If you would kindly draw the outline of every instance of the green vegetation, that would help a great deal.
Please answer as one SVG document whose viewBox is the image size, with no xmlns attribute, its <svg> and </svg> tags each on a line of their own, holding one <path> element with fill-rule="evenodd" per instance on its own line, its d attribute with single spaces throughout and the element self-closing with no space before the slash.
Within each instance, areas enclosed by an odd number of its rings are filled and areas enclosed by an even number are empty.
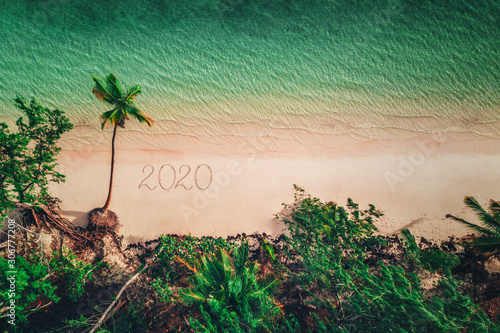
<svg viewBox="0 0 500 333">
<path fill-rule="evenodd" d="M 209 331 L 226 332 L 231 329 L 237 332 L 242 331 L 256 332 L 265 330 L 280 315 L 280 311 L 273 302 L 271 295 L 279 283 L 276 279 L 261 280 L 256 276 L 259 269 L 258 263 L 249 260 L 248 240 L 243 240 L 241 245 L 233 254 L 233 258 L 224 250 L 218 247 L 213 256 L 204 255 L 198 257 L 193 267 L 185 264 L 194 274 L 191 278 L 190 287 L 181 289 L 178 294 L 185 305 L 200 305 L 207 326 L 203 326 L 198 320 L 191 320 L 191 324 L 198 329 Z"/>
<path fill-rule="evenodd" d="M 372 205 L 368 210 L 360 211 L 358 205 L 349 200 L 347 210 L 332 203 L 322 203 L 319 199 L 306 196 L 301 188 L 296 188 L 296 201 L 292 208 L 291 218 L 284 220 L 290 231 L 288 242 L 290 249 L 300 256 L 295 259 L 303 265 L 303 269 L 289 273 L 295 280 L 310 296 L 315 307 L 324 309 L 329 313 L 322 320 L 318 320 L 317 329 L 324 332 L 386 332 L 390 331 L 407 332 L 496 332 L 499 328 L 488 320 L 482 311 L 467 297 L 460 294 L 457 290 L 457 281 L 451 276 L 449 268 L 456 264 L 454 260 L 444 256 L 444 262 L 436 266 L 444 269 L 445 273 L 438 286 L 430 295 L 423 295 L 418 276 L 406 271 L 405 267 L 390 265 L 379 262 L 378 267 L 369 267 L 365 262 L 366 254 L 369 249 L 382 244 L 381 240 L 372 234 L 376 230 L 372 219 L 382 215 Z M 409 253 L 419 253 L 417 263 L 425 262 L 431 269 L 437 267 L 421 259 L 425 256 L 414 248 L 414 239 L 408 237 L 411 249 Z"/>
<path fill-rule="evenodd" d="M 15 300 L 15 305 L 16 323 L 21 325 L 26 322 L 29 315 L 36 310 L 37 306 L 43 306 L 50 302 L 56 303 L 61 299 L 54 293 L 57 287 L 51 283 L 48 266 L 39 262 L 34 258 L 27 260 L 22 257 L 18 256 L 15 258 L 17 274 L 13 275 L 8 274 L 10 270 L 8 260 L 0 257 L 0 306 L 3 308 L 9 306 L 11 298 Z M 11 281 L 7 279 L 12 276 L 15 277 L 15 284 L 14 297 L 11 293 L 9 286 Z M 10 318 L 6 316 L 9 311 L 7 308 L 2 317 L 6 317 L 6 322 Z M 44 303 L 42 305 L 42 299 L 44 299 Z"/>
<path fill-rule="evenodd" d="M 383 214 L 371 204 L 365 211 L 349 198 L 345 208 L 335 203 L 325 202 L 306 194 L 303 189 L 296 187 L 295 203 L 286 206 L 281 217 L 286 225 L 288 234 L 283 245 L 276 247 L 263 236 L 252 253 L 261 265 L 251 259 L 248 244 L 244 239 L 239 247 L 221 240 L 219 245 L 213 238 L 209 241 L 185 237 L 163 236 L 164 255 L 158 263 L 154 285 L 160 299 L 171 304 L 183 304 L 187 306 L 176 310 L 188 314 L 191 329 L 197 332 L 297 332 L 310 330 L 316 332 L 496 332 L 500 331 L 472 301 L 458 291 L 459 282 L 452 276 L 450 270 L 461 263 L 456 255 L 436 249 L 420 249 L 412 234 L 406 229 L 401 234 L 401 240 L 406 246 L 401 255 L 401 260 L 389 263 L 368 264 L 370 253 L 386 248 L 386 241 L 375 234 L 376 230 L 375 222 Z M 285 311 L 278 301 L 283 298 L 275 288 L 278 280 L 284 289 L 298 291 L 300 297 Z M 426 270 L 438 275 L 439 280 L 433 288 L 424 290 L 420 285 L 420 275 Z"/>
<path fill-rule="evenodd" d="M 93 271 L 102 267 L 104 263 L 93 265 L 82 262 L 70 251 L 66 250 L 62 255 L 57 252 L 53 252 L 53 256 L 49 261 L 37 255 L 33 255 L 27 259 L 18 255 L 15 260 L 15 275 L 10 275 L 9 261 L 0 257 L 0 308 L 2 312 L 0 317 L 10 318 L 5 315 L 9 313 L 4 307 L 9 306 L 11 298 L 15 300 L 16 325 L 28 325 L 28 316 L 52 304 L 57 303 L 63 298 L 67 297 L 72 300 L 76 300 L 84 294 L 84 288 L 87 282 L 91 281 Z M 15 276 L 15 290 L 11 291 L 9 286 L 11 281 L 7 278 Z"/>
<path fill-rule="evenodd" d="M 460 259 L 454 254 L 435 249 L 431 249 L 421 250 L 418 246 L 411 232 L 407 229 L 403 229 L 401 232 L 401 237 L 411 258 L 415 263 L 423 268 L 424 270 L 435 271 L 442 269 L 448 270 L 460 265 Z"/>
<path fill-rule="evenodd" d="M 490 199 L 489 212 L 482 208 L 475 198 L 469 197 L 465 197 L 464 202 L 469 208 L 473 209 L 481 220 L 484 226 L 481 226 L 451 215 L 447 215 L 448 219 L 449 217 L 466 225 L 471 229 L 480 234 L 472 240 L 462 243 L 465 245 L 473 248 L 481 253 L 497 253 L 500 249 L 500 203 Z"/>
<path fill-rule="evenodd" d="M 360 211 L 357 204 L 348 198 L 347 210 L 335 203 L 323 203 L 318 199 L 305 194 L 304 190 L 296 186 L 295 205 L 284 207 L 292 210 L 290 217 L 284 217 L 283 220 L 291 234 L 287 239 L 289 251 L 300 254 L 301 262 L 305 269 L 302 273 L 293 275 L 301 283 L 308 286 L 315 284 L 322 288 L 329 287 L 335 289 L 337 284 L 337 277 L 336 272 L 343 267 L 357 265 L 361 263 L 368 249 L 373 246 L 383 244 L 383 239 L 372 235 L 377 231 L 373 219 L 383 215 L 371 205 L 369 210 Z"/>
<path fill-rule="evenodd" d="M 153 270 L 153 276 L 164 280 L 163 283 L 157 283 L 160 285 L 169 280 L 174 281 L 189 273 L 186 264 L 192 267 L 195 263 L 198 253 L 210 253 L 219 248 L 231 251 L 237 246 L 233 243 L 229 242 L 222 238 L 218 238 L 206 237 L 196 238 L 189 235 L 184 237 L 178 237 L 171 235 L 160 236 L 160 242 L 158 249 L 163 248 L 162 252 L 158 254 L 157 262 L 160 263 Z"/>
<path fill-rule="evenodd" d="M 450 271 L 461 262 L 456 255 L 431 247 L 421 249 L 409 230 L 402 230 L 399 245 L 404 245 L 393 259 L 375 260 L 373 254 L 382 254 L 388 245 L 387 240 L 377 235 L 376 221 L 383 214 L 372 205 L 364 210 L 350 198 L 345 207 L 310 196 L 296 186 L 295 202 L 286 206 L 280 217 L 287 227 L 287 236 L 282 235 L 279 241 L 253 235 L 252 247 L 246 237 L 232 241 L 219 238 L 166 235 L 161 237 L 155 251 L 155 261 L 141 269 L 147 277 L 131 294 L 123 294 L 117 306 L 103 322 L 99 332 L 144 332 L 162 329 L 210 333 L 313 332 L 486 332 L 500 332 L 500 327 L 489 320 L 479 307 L 459 292 L 459 282 Z M 101 264 L 93 265 L 79 261 L 71 251 L 60 253 L 54 252 L 51 260 L 33 256 L 27 260 L 19 256 L 17 268 L 16 313 L 20 327 L 32 327 L 28 316 L 63 300 L 87 305 L 84 287 Z M 90 297 L 86 314 L 59 320 L 60 329 L 87 330 L 96 329 L 96 314 L 103 313 L 103 305 L 93 301 Z M 421 285 L 421 276 L 431 274 L 437 279 L 433 287 Z M 0 259 L 0 280 L 7 281 L 7 260 Z M 3 307 L 10 299 L 4 291 L 0 296 Z M 2 290 L 9 291 L 6 282 L 0 282 Z M 143 244 L 136 247 L 143 250 L 148 248 Z M 117 296 L 114 290 L 109 297 Z"/>
<path fill-rule="evenodd" d="M 134 85 L 123 91 L 120 83 L 117 79 L 115 74 L 111 73 L 106 78 L 106 85 L 102 82 L 101 78 L 92 76 L 95 85 L 92 91 L 98 99 L 112 105 L 113 109 L 105 112 L 100 116 L 103 119 L 102 128 L 105 128 L 110 123 L 113 127 L 112 148 L 111 167 L 109 189 L 106 202 L 101 209 L 103 213 L 108 210 L 111 201 L 114 167 L 115 145 L 116 132 L 118 127 L 124 128 L 125 121 L 129 119 L 129 115 L 135 118 L 140 122 L 144 122 L 151 126 L 153 125 L 153 120 L 146 114 L 135 106 L 134 102 L 136 98 L 141 92 L 141 85 Z"/>
<path fill-rule="evenodd" d="M 84 288 L 86 283 L 92 280 L 92 273 L 99 270 L 104 267 L 107 267 L 106 262 L 101 261 L 94 265 L 80 261 L 70 250 L 65 249 L 62 254 L 55 252 L 49 262 L 49 266 L 52 279 L 57 282 L 59 292 L 70 298 L 71 300 L 76 301 L 82 297 L 85 291 Z"/>
<path fill-rule="evenodd" d="M 56 157 L 61 149 L 56 144 L 63 134 L 74 127 L 65 115 L 63 111 L 50 109 L 42 106 L 33 98 L 28 106 L 22 98 L 15 98 L 16 107 L 20 109 L 26 118 L 20 117 L 16 122 L 17 132 L 10 132 L 6 123 L 0 123 L 0 215 L 3 217 L 7 210 L 14 208 L 16 204 L 23 203 L 34 205 L 45 202 L 50 196 L 48 192 L 48 183 L 53 182 L 64 182 L 64 175 L 56 171 Z"/>
</svg>

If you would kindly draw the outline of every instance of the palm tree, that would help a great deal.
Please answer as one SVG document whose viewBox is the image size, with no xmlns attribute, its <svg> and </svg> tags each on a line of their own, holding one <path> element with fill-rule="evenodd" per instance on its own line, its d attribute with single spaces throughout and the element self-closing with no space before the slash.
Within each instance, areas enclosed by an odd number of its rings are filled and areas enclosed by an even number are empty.
<svg viewBox="0 0 500 333">
<path fill-rule="evenodd" d="M 484 209 L 473 197 L 465 197 L 464 202 L 469 208 L 473 209 L 481 220 L 484 226 L 481 226 L 464 220 L 449 214 L 445 217 L 451 218 L 464 224 L 473 230 L 479 233 L 480 236 L 476 237 L 470 241 L 464 243 L 464 245 L 472 247 L 477 251 L 481 253 L 492 253 L 500 251 L 500 203 L 490 199 L 489 212 Z"/>
<path fill-rule="evenodd" d="M 102 129 L 109 125 L 113 126 L 111 166 L 110 178 L 108 196 L 104 205 L 101 209 L 101 213 L 106 213 L 109 207 L 111 199 L 112 191 L 114 167 L 115 143 L 116 132 L 118 127 L 124 128 L 125 120 L 129 120 L 129 115 L 135 117 L 140 123 L 144 122 L 151 126 L 153 125 L 153 120 L 141 110 L 134 106 L 135 99 L 141 92 L 141 84 L 131 86 L 125 93 L 117 79 L 115 74 L 111 73 L 106 78 L 106 85 L 103 84 L 101 78 L 92 76 L 95 85 L 92 91 L 98 99 L 114 106 L 113 109 L 105 112 L 101 115 L 102 123 Z"/>
</svg>

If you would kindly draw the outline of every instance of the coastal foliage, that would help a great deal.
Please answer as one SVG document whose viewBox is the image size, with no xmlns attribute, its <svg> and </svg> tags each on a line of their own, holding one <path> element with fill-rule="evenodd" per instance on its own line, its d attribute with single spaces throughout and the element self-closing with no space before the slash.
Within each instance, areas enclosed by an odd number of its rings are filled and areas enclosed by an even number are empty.
<svg viewBox="0 0 500 333">
<path fill-rule="evenodd" d="M 171 235 L 165 235 L 160 237 L 160 243 L 158 248 L 163 248 L 162 252 L 158 254 L 157 262 L 156 266 L 152 268 L 155 277 L 159 277 L 170 280 L 176 280 L 187 274 L 189 270 L 181 261 L 189 266 L 194 266 L 198 253 L 209 253 L 214 252 L 218 247 L 230 252 L 237 247 L 235 244 L 222 238 L 205 237 L 195 238 L 190 235 L 182 237 Z M 176 260 L 177 257 L 181 260 Z"/>
<path fill-rule="evenodd" d="M 15 300 L 16 323 L 20 325 L 29 325 L 28 317 L 32 314 L 58 302 L 64 297 L 74 301 L 80 298 L 85 292 L 85 285 L 92 279 L 92 272 L 96 271 L 105 266 L 105 262 L 94 265 L 82 262 L 70 250 L 66 250 L 61 254 L 55 251 L 50 260 L 35 254 L 27 258 L 16 256 L 15 263 L 15 273 L 9 268 L 10 262 L 4 258 L 0 258 L 0 318 L 6 318 L 9 310 L 5 308 L 10 304 L 11 298 Z M 15 281 L 15 290 L 11 290 L 10 285 L 12 281 Z M 7 279 L 13 276 L 15 280 Z"/>
<path fill-rule="evenodd" d="M 78 259 L 74 253 L 67 249 L 66 249 L 61 253 L 54 252 L 52 257 L 48 263 L 49 268 L 51 272 L 51 278 L 58 286 L 58 292 L 75 301 L 82 297 L 85 291 L 85 285 L 92 280 L 92 273 L 108 266 L 105 261 L 101 261 L 95 264 L 86 263 Z"/>
<path fill-rule="evenodd" d="M 376 267 L 371 267 L 365 262 L 368 251 L 376 246 L 384 246 L 383 242 L 372 233 L 376 230 L 373 221 L 382 214 L 373 207 L 361 212 L 358 205 L 349 200 L 347 210 L 333 203 L 325 203 L 304 193 L 303 189 L 296 187 L 296 202 L 291 207 L 290 217 L 284 219 L 291 236 L 287 241 L 291 254 L 295 253 L 295 260 L 302 266 L 300 270 L 288 273 L 292 278 L 310 297 L 310 302 L 317 309 L 324 309 L 329 315 L 317 320 L 317 331 L 322 332 L 386 332 L 390 331 L 407 332 L 496 332 L 499 328 L 489 320 L 481 310 L 467 297 L 459 294 L 457 282 L 451 275 L 449 268 L 457 263 L 452 259 L 439 265 L 445 273 L 437 288 L 430 294 L 424 294 L 420 286 L 420 281 L 417 275 L 408 271 L 406 266 L 388 265 L 380 261 Z M 409 237 L 409 252 L 416 254 L 417 263 L 432 269 L 437 268 L 424 254 Z"/>
<path fill-rule="evenodd" d="M 295 186 L 295 203 L 291 205 L 285 205 L 285 209 L 291 210 L 291 215 L 282 217 L 290 235 L 287 239 L 288 248 L 290 253 L 299 253 L 302 260 L 301 264 L 307 268 L 303 273 L 293 276 L 301 283 L 307 285 L 318 284 L 319 287 L 336 287 L 335 279 L 339 278 L 334 274 L 336 270 L 346 265 L 355 264 L 363 258 L 368 248 L 385 243 L 382 239 L 373 235 L 377 230 L 373 219 L 384 215 L 371 204 L 368 210 L 360 210 L 358 205 L 348 198 L 347 209 L 332 202 L 325 203 L 318 199 L 306 194 L 303 188 Z"/>
<path fill-rule="evenodd" d="M 15 308 L 16 324 L 22 325 L 26 322 L 29 315 L 35 311 L 37 307 L 45 305 L 50 302 L 56 303 L 61 299 L 54 293 L 57 287 L 52 284 L 49 278 L 49 270 L 48 265 L 42 263 L 33 258 L 29 260 L 17 255 L 15 261 L 16 273 L 9 273 L 13 270 L 9 268 L 9 261 L 0 257 L 0 306 L 2 312 L 0 315 L 5 321 L 9 320 L 8 314 L 10 311 L 7 307 L 11 305 L 11 300 L 15 300 Z M 16 287 L 11 290 L 11 282 Z M 13 281 L 9 279 L 13 277 Z M 46 301 L 42 304 L 42 300 Z"/>
<path fill-rule="evenodd" d="M 233 254 L 233 258 L 223 248 L 217 248 L 213 255 L 199 255 L 193 267 L 185 264 L 194 274 L 191 279 L 191 286 L 180 290 L 180 297 L 185 305 L 199 305 L 205 317 L 206 327 L 196 320 L 192 320 L 192 325 L 199 328 L 204 327 L 209 332 L 225 332 L 229 329 L 236 331 L 256 332 L 265 330 L 280 314 L 271 297 L 272 291 L 276 289 L 279 283 L 277 279 L 260 280 L 257 276 L 259 265 L 255 262 L 249 260 L 248 240 L 243 240 L 241 245 Z"/>
<path fill-rule="evenodd" d="M 429 249 L 421 250 L 417 244 L 414 237 L 408 229 L 403 229 L 400 233 L 402 239 L 405 245 L 410 257 L 416 264 L 429 271 L 436 271 L 442 269 L 452 269 L 460 264 L 460 260 L 454 253 L 448 253 L 438 249 Z"/>
<path fill-rule="evenodd" d="M 500 249 L 500 204 L 498 201 L 490 200 L 489 211 L 485 210 L 473 197 L 465 197 L 464 202 L 469 208 L 473 209 L 481 220 L 483 226 L 469 222 L 449 214 L 446 216 L 464 224 L 480 235 L 469 241 L 464 242 L 463 245 L 474 248 L 476 250 L 481 253 L 497 253 Z"/>
<path fill-rule="evenodd" d="M 56 158 L 61 149 L 56 145 L 62 135 L 72 129 L 73 125 L 63 111 L 56 109 L 51 109 L 41 106 L 33 97 L 28 105 L 22 98 L 15 98 L 16 107 L 24 114 L 16 122 L 17 132 L 10 132 L 7 124 L 0 122 L 0 214 L 4 214 L 8 209 L 12 209 L 19 203 L 27 203 L 33 205 L 44 202 L 49 197 L 48 186 L 49 182 L 64 182 L 65 176 L 55 170 L 57 165 Z"/>
<path fill-rule="evenodd" d="M 137 279 L 121 297 L 119 304 L 102 324 L 103 332 L 189 331 L 211 333 L 253 333 L 270 332 L 282 333 L 315 332 L 451 332 L 500 332 L 500 327 L 492 322 L 470 298 L 461 294 L 458 280 L 451 274 L 451 270 L 458 262 L 457 257 L 439 250 L 420 248 L 412 234 L 406 229 L 399 237 L 381 237 L 376 235 L 376 223 L 382 213 L 370 204 L 365 210 L 349 198 L 345 207 L 310 196 L 303 189 L 296 187 L 295 202 L 286 206 L 280 216 L 287 227 L 286 234 L 274 239 L 259 235 L 249 236 L 251 246 L 245 237 L 220 238 L 165 235 L 158 240 L 134 245 L 140 261 L 154 253 L 155 260 L 144 271 L 146 279 Z M 49 302 L 51 297 L 72 301 L 79 297 L 86 298 L 84 287 L 95 269 L 89 264 L 81 263 L 70 253 L 64 252 L 62 256 L 49 261 L 33 260 L 31 269 L 39 269 L 33 274 L 45 287 L 30 294 L 35 301 L 24 305 L 27 312 L 35 309 L 39 301 Z M 62 329 L 87 330 L 95 327 L 95 315 L 78 316 L 70 310 L 68 318 L 53 325 L 67 325 Z M 434 287 L 421 283 L 421 278 L 430 274 L 423 270 L 430 270 L 436 281 Z M 40 288 L 37 284 L 29 280 L 33 287 Z M 62 301 L 53 307 L 64 306 Z M 32 324 L 25 318 L 24 324 Z"/>
<path fill-rule="evenodd" d="M 213 252 L 218 248 L 231 252 L 237 245 L 222 238 L 205 237 L 197 238 L 190 236 L 179 237 L 172 235 L 165 235 L 160 237 L 160 243 L 158 247 L 164 250 L 159 254 L 155 264 L 151 269 L 151 274 L 153 281 L 151 285 L 154 290 L 161 301 L 165 303 L 170 303 L 176 301 L 176 295 L 172 290 L 172 284 L 176 281 L 185 276 L 189 275 L 190 271 L 186 266 L 194 266 L 198 253 L 209 253 Z"/>
</svg>

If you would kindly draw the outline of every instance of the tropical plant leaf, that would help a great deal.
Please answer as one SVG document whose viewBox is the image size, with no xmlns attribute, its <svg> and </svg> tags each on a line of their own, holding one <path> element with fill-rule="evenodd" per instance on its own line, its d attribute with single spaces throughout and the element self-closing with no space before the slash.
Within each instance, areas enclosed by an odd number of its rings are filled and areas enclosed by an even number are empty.
<svg viewBox="0 0 500 333">
<path fill-rule="evenodd" d="M 483 209 L 474 197 L 465 197 L 464 202 L 467 206 L 475 211 L 485 226 L 481 226 L 464 220 L 449 214 L 446 216 L 466 225 L 473 230 L 479 233 L 481 235 L 470 241 L 463 242 L 464 245 L 472 247 L 478 251 L 478 252 L 485 253 L 495 252 L 500 250 L 500 204 L 496 201 L 490 199 L 490 207 L 491 213 Z"/>
<path fill-rule="evenodd" d="M 496 234 L 492 231 L 488 229 L 472 223 L 464 220 L 462 219 L 449 214 L 445 216 L 448 218 L 451 218 L 466 225 L 475 231 L 481 234 L 482 235 L 487 235 L 491 236 Z"/>
<path fill-rule="evenodd" d="M 107 76 L 106 77 L 108 85 L 108 90 L 115 100 L 119 100 L 121 99 L 123 94 L 120 83 L 117 79 L 116 75 L 113 73 L 111 73 Z"/>
<path fill-rule="evenodd" d="M 479 236 L 481 237 L 477 237 L 470 241 L 462 243 L 466 246 L 469 246 L 475 248 L 478 252 L 483 253 L 491 253 L 498 252 L 500 248 L 500 239 L 496 237 L 495 237 Z"/>
<path fill-rule="evenodd" d="M 134 106 L 128 105 L 124 105 L 124 109 L 127 114 L 135 118 L 140 122 L 143 123 L 147 123 L 150 127 L 153 126 L 154 122 L 152 118 L 138 108 Z"/>
<path fill-rule="evenodd" d="M 490 200 L 490 210 L 494 213 L 500 213 L 500 204 L 499 202 L 494 200 Z"/>
<path fill-rule="evenodd" d="M 102 122 L 101 127 L 103 129 L 109 124 L 113 126 L 114 126 L 121 122 L 122 119 L 125 115 L 123 111 L 123 108 L 119 107 L 113 109 L 109 111 L 104 112 L 101 116 L 101 119 L 105 120 Z"/>
<path fill-rule="evenodd" d="M 441 250 L 425 250 L 421 252 L 421 262 L 423 268 L 430 271 L 434 271 L 438 270 L 442 268 L 449 269 L 456 267 L 460 264 L 460 259 L 456 255 L 452 253 L 448 253 Z"/>
<path fill-rule="evenodd" d="M 498 234 L 500 233 L 500 221 L 495 219 L 491 214 L 484 210 L 481 206 L 477 201 L 477 200 L 472 197 L 465 197 L 464 201 L 467 206 L 471 208 L 478 214 L 481 219 L 481 220 L 490 230 L 491 231 Z"/>
<path fill-rule="evenodd" d="M 410 253 L 416 256 L 419 256 L 421 251 L 420 250 L 416 242 L 414 237 L 409 230 L 410 229 L 402 229 L 400 233 L 400 234 L 407 249 Z"/>
<path fill-rule="evenodd" d="M 130 87 L 127 91 L 127 93 L 124 99 L 129 103 L 133 103 L 138 95 L 142 93 L 141 86 L 139 83 L 138 85 L 134 85 Z"/>
<path fill-rule="evenodd" d="M 118 101 L 116 100 L 115 100 L 110 92 L 106 89 L 101 81 L 101 79 L 95 76 L 92 76 L 92 80 L 96 83 L 92 91 L 92 93 L 94 93 L 98 99 L 102 100 L 110 104 L 114 104 Z"/>
<path fill-rule="evenodd" d="M 187 305 L 197 304 L 203 306 L 205 303 L 209 305 L 210 315 L 218 318 L 225 313 L 229 316 L 236 318 L 239 326 L 234 332 L 242 332 L 252 328 L 251 332 L 260 331 L 256 329 L 264 325 L 264 318 L 269 315 L 263 311 L 265 304 L 274 304 L 270 297 L 272 290 L 279 284 L 279 280 L 258 281 L 257 276 L 258 264 L 249 261 L 248 246 L 248 241 L 244 239 L 232 258 L 229 253 L 221 248 L 217 248 L 213 255 L 203 255 L 196 263 L 196 274 L 192 277 L 190 287 L 180 289 L 180 298 Z"/>
</svg>

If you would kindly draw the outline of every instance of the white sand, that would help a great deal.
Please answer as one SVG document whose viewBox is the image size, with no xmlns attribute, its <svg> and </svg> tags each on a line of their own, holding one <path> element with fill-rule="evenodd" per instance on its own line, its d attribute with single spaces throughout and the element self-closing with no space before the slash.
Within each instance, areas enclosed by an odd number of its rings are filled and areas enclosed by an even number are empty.
<svg viewBox="0 0 500 333">
<path fill-rule="evenodd" d="M 343 205 L 349 196 L 365 208 L 370 202 L 386 214 L 377 224 L 382 233 L 391 233 L 409 225 L 414 234 L 434 239 L 447 239 L 450 235 L 459 236 L 467 233 L 466 228 L 444 217 L 448 213 L 475 221 L 479 221 L 463 204 L 464 195 L 474 196 L 485 205 L 490 198 L 500 199 L 500 174 L 498 167 L 500 163 L 500 140 L 471 140 L 459 141 L 455 138 L 414 139 L 403 141 L 373 141 L 332 149 L 315 146 L 286 143 L 287 149 L 258 153 L 246 149 L 243 142 L 228 155 L 226 145 L 223 153 L 216 154 L 217 146 L 200 152 L 197 146 L 183 152 L 171 152 L 163 150 L 125 150 L 118 136 L 114 190 L 110 209 L 118 214 L 126 240 L 152 239 L 164 233 L 222 236 L 258 232 L 280 234 L 284 226 L 273 220 L 273 215 L 281 210 L 281 203 L 293 203 L 293 183 L 303 187 L 309 193 L 326 201 L 335 201 Z M 89 210 L 103 205 L 107 194 L 109 175 L 110 151 L 75 151 L 63 150 L 59 156 L 60 170 L 67 175 L 67 183 L 52 186 L 53 194 L 63 200 L 62 208 L 64 215 L 83 226 Z M 161 187 L 158 177 L 161 168 Z M 177 174 L 174 181 L 172 167 Z"/>
</svg>

